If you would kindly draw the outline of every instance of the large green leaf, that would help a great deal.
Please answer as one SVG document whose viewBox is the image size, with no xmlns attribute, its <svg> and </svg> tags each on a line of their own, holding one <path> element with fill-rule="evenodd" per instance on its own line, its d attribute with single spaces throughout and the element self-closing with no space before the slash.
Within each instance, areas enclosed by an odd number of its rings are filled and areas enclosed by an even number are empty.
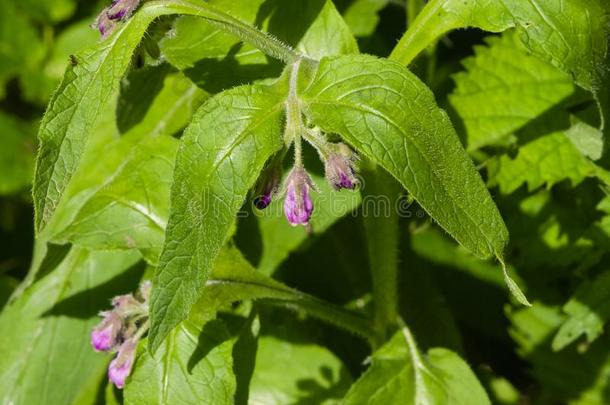
<svg viewBox="0 0 610 405">
<path fill-rule="evenodd" d="M 53 239 L 60 242 L 67 242 L 97 250 L 120 249 L 138 249 L 151 261 L 155 263 L 163 245 L 165 228 L 169 210 L 169 194 L 178 142 L 172 137 L 155 137 L 145 139 L 135 145 L 126 156 L 119 170 L 112 175 L 102 188 L 95 192 L 79 211 L 71 224 Z"/>
<path fill-rule="evenodd" d="M 149 1 L 128 22 L 120 26 L 112 36 L 98 46 L 90 48 L 74 57 L 59 88 L 54 95 L 42 122 L 39 134 L 40 145 L 33 191 L 36 215 L 36 227 L 40 232 L 51 218 L 70 180 L 78 166 L 87 142 L 88 134 L 99 115 L 118 85 L 131 60 L 132 54 L 150 23 L 159 16 L 174 14 L 187 14 L 199 16 L 211 23 L 250 41 L 270 54 L 281 59 L 290 60 L 297 56 L 294 52 L 278 41 L 242 22 L 204 3 L 193 0 Z"/>
<path fill-rule="evenodd" d="M 128 381 L 125 391 L 125 400 L 127 404 L 157 405 L 174 404 L 205 404 L 214 405 L 233 404 L 236 385 L 233 369 L 232 349 L 235 342 L 231 337 L 225 325 L 219 321 L 212 321 L 203 325 L 184 320 L 168 337 L 153 356 L 149 353 L 145 345 L 141 345 L 134 372 Z"/>
<path fill-rule="evenodd" d="M 338 133 L 361 153 L 388 171 L 409 191 L 432 218 L 462 244 L 480 257 L 496 256 L 501 258 L 508 236 L 502 218 L 469 157 L 463 149 L 447 115 L 437 106 L 430 90 L 410 72 L 397 63 L 366 56 L 346 56 L 322 59 L 314 78 L 302 95 L 305 111 L 310 121 L 327 132 Z"/>
<path fill-rule="evenodd" d="M 274 86 L 248 86 L 235 88 L 213 97 L 200 108 L 181 140 L 177 158 L 171 194 L 171 207 L 165 243 L 151 298 L 151 335 L 149 341 L 152 349 L 157 347 L 170 330 L 186 317 L 191 307 L 196 301 L 219 251 L 225 243 L 236 214 L 269 157 L 281 147 L 281 116 L 283 109 L 285 83 L 279 82 Z"/>
<path fill-rule="evenodd" d="M 142 273 L 142 267 L 131 267 L 138 259 L 137 253 L 129 252 L 125 253 L 91 252 L 74 248 L 55 271 L 38 282 L 5 308 L 0 316 L 0 327 L 3 331 L 0 337 L 0 400 L 4 403 L 27 404 L 76 404 L 81 393 L 91 384 L 96 385 L 102 380 L 105 366 L 109 358 L 92 350 L 89 341 L 90 331 L 99 320 L 98 312 L 108 307 L 110 298 L 121 293 L 126 293 L 135 288 Z"/>
<path fill-rule="evenodd" d="M 607 84 L 608 76 L 605 62 L 609 44 L 608 35 L 608 17 L 604 0 L 593 0 L 585 2 L 578 0 L 557 1 L 553 0 L 435 0 L 428 3 L 394 49 L 390 58 L 407 65 L 423 50 L 449 31 L 466 27 L 474 27 L 493 32 L 499 32 L 515 27 L 523 42 L 533 54 L 550 63 L 572 76 L 576 84 L 593 93 L 601 104 L 607 103 Z M 601 105 L 603 116 L 610 114 L 609 105 Z"/>
<path fill-rule="evenodd" d="M 475 46 L 476 56 L 468 58 L 462 62 L 467 71 L 455 74 L 456 88 L 449 97 L 451 104 L 463 121 L 468 149 L 475 149 L 502 141 L 506 142 L 506 138 L 527 123 L 557 104 L 572 93 L 574 89 L 571 78 L 565 73 L 548 63 L 530 54 L 525 46 L 518 39 L 517 35 L 511 31 L 500 37 L 492 36 L 486 38 L 487 46 Z"/>
<path fill-rule="evenodd" d="M 344 399 L 343 404 L 393 404 L 398 403 L 408 405 L 440 404 L 438 405 L 455 404 L 471 405 L 480 404 L 490 404 L 487 394 L 467 364 L 456 354 L 444 348 L 432 348 L 425 355 L 419 351 L 409 330 L 405 327 L 391 338 L 389 342 L 372 354 L 372 365 L 352 387 Z"/>
<path fill-rule="evenodd" d="M 273 336 L 264 336 L 259 338 L 256 359 L 256 364 L 250 386 L 249 400 L 251 404 L 279 405 L 290 404 L 327 404 L 334 403 L 343 396 L 349 387 L 351 378 L 341 361 L 327 349 L 311 343 L 298 343 L 280 339 Z M 288 359 L 290 366 L 285 366 Z"/>
</svg>

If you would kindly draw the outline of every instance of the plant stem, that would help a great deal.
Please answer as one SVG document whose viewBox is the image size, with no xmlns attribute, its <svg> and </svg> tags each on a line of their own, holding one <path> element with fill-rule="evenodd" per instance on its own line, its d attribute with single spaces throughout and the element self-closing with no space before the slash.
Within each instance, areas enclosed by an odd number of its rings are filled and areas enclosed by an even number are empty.
<svg viewBox="0 0 610 405">
<path fill-rule="evenodd" d="M 374 325 L 380 340 L 384 342 L 395 325 L 397 317 L 398 295 L 397 287 L 398 281 L 397 273 L 398 269 L 398 240 L 399 236 L 398 217 L 395 204 L 398 200 L 400 189 L 393 178 L 379 167 L 371 166 L 364 171 L 368 181 L 363 189 L 363 199 L 376 202 L 373 212 L 363 211 L 364 219 L 373 287 L 374 317 Z"/>
<path fill-rule="evenodd" d="M 211 24 L 228 33 L 236 36 L 245 42 L 254 46 L 266 54 L 283 61 L 287 63 L 291 63 L 303 56 L 279 40 L 247 23 L 235 18 L 211 5 L 208 3 L 198 0 L 159 0 L 146 3 L 142 8 L 142 12 L 150 11 L 155 12 L 154 9 L 159 8 L 168 9 L 178 14 L 194 15 L 203 18 Z"/>
<path fill-rule="evenodd" d="M 302 167 L 302 148 L 301 135 L 304 130 L 297 92 L 299 68 L 301 63 L 301 59 L 297 59 L 292 66 L 289 81 L 289 89 L 288 96 L 286 100 L 286 124 L 285 143 L 294 143 L 294 159 L 295 167 Z"/>
<path fill-rule="evenodd" d="M 293 309 L 299 309 L 316 318 L 348 331 L 367 340 L 371 347 L 377 347 L 378 343 L 374 329 L 369 319 L 362 314 L 346 309 L 312 296 L 279 284 L 262 283 L 250 280 L 218 279 L 211 279 L 205 284 L 209 287 L 224 289 L 248 290 L 252 292 L 249 296 L 250 299 L 257 299 L 271 304 Z"/>
</svg>

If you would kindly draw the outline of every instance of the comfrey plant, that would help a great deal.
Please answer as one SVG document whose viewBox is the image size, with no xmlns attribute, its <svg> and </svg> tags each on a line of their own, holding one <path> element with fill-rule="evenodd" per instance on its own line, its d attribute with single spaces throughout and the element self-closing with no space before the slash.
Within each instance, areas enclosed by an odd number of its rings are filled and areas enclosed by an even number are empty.
<svg viewBox="0 0 610 405">
<path fill-rule="evenodd" d="M 149 329 L 149 308 L 148 304 L 151 287 L 151 283 L 147 281 L 140 285 L 138 293 L 135 297 L 131 294 L 117 296 L 112 299 L 113 310 L 100 313 L 103 319 L 93 330 L 91 334 L 91 344 L 96 351 L 117 353 L 108 368 L 108 379 L 118 388 L 123 388 L 126 380 L 132 370 L 139 340 Z"/>
<path fill-rule="evenodd" d="M 6 96 L 36 94 L 38 80 L 27 81 L 36 59 L 51 59 L 43 71 L 55 71 L 62 48 L 90 34 L 91 47 L 63 55 L 67 69 L 39 125 L 39 143 L 32 190 L 36 239 L 32 269 L 0 317 L 0 403 L 79 403 L 90 396 L 124 404 L 246 403 L 443 404 L 450 400 L 462 404 L 527 403 L 607 402 L 610 347 L 604 336 L 604 304 L 610 284 L 607 272 L 610 174 L 607 170 L 610 6 L 604 0 L 414 0 L 404 1 L 308 0 L 114 0 L 101 11 L 66 0 L 51 2 L 27 1 L 38 6 L 35 27 L 14 39 L 25 43 L 39 32 L 41 15 L 56 17 L 72 6 L 79 16 L 91 12 L 86 24 L 56 23 L 66 36 L 45 34 L 44 42 L 58 47 L 8 59 L 25 61 L 24 75 L 12 80 L 16 68 L 0 66 L 0 81 L 9 76 Z M 0 156 L 6 142 L 25 148 L 16 133 L 37 126 L 16 124 L 1 115 Z M 100 320 L 95 317 L 115 291 L 136 290 L 142 277 L 151 278 L 137 293 L 117 296 Z M 0 12 L 0 58 L 4 61 L 3 32 L 15 33 Z M 13 284 L 1 268 L 0 293 Z M 571 379 L 575 366 L 587 379 Z"/>
</svg>

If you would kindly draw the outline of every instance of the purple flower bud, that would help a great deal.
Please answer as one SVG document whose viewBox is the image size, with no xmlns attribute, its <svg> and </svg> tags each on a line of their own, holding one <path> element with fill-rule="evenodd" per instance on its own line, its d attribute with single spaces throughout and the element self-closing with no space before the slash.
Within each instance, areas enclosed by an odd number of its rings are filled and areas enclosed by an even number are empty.
<svg viewBox="0 0 610 405">
<path fill-rule="evenodd" d="M 311 179 L 306 171 L 302 168 L 297 167 L 289 174 L 286 180 L 286 196 L 284 204 L 284 209 L 285 215 L 289 223 L 294 226 L 299 225 L 307 225 L 313 211 L 313 203 L 310 196 L 310 189 L 314 188 Z"/>
<path fill-rule="evenodd" d="M 253 203 L 256 208 L 260 210 L 264 209 L 271 203 L 273 198 L 276 194 L 278 189 L 281 177 L 281 168 L 279 163 L 275 162 L 264 171 L 259 180 L 258 186 L 256 188 L 257 196 L 253 199 Z"/>
<path fill-rule="evenodd" d="M 95 23 L 91 27 L 99 30 L 102 39 L 106 38 L 111 34 L 117 24 L 109 18 L 107 14 L 106 8 L 98 17 Z"/>
<path fill-rule="evenodd" d="M 123 312 L 131 310 L 136 307 L 141 306 L 140 302 L 134 298 L 132 294 L 123 295 L 117 296 L 112 299 L 112 304 L 115 309 L 119 312 Z"/>
<path fill-rule="evenodd" d="M 141 0 L 117 0 L 113 2 L 112 6 L 108 8 L 107 13 L 109 19 L 117 21 L 118 19 L 123 21 L 127 19 L 131 16 L 138 6 Z"/>
<path fill-rule="evenodd" d="M 101 323 L 92 330 L 91 337 L 91 343 L 95 351 L 109 351 L 115 349 L 120 340 L 119 337 L 122 326 L 122 321 L 120 316 L 114 311 L 103 313 L 104 317 Z"/>
<path fill-rule="evenodd" d="M 129 339 L 122 344 L 116 357 L 111 362 L 108 369 L 108 376 L 110 381 L 118 388 L 123 388 L 127 378 L 131 373 L 134 362 L 138 340 L 134 339 Z"/>
<path fill-rule="evenodd" d="M 338 151 L 331 153 L 325 163 L 325 173 L 327 180 L 336 191 L 342 188 L 349 189 L 353 189 L 357 186 L 358 180 L 355 176 L 355 168 L 354 164 L 357 159 L 356 155 L 346 146 L 343 144 L 338 144 Z"/>
</svg>

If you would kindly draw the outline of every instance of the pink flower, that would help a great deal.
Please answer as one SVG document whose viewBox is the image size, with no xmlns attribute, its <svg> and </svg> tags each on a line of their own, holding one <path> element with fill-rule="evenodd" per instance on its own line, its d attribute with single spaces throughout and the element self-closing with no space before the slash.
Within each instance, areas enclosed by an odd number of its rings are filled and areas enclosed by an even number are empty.
<svg viewBox="0 0 610 405">
<path fill-rule="evenodd" d="M 358 183 L 358 180 L 355 176 L 355 162 L 357 159 L 356 155 L 344 144 L 338 144 L 338 151 L 331 153 L 325 163 L 325 174 L 327 180 L 336 191 L 342 188 L 349 189 L 354 189 Z"/>
<path fill-rule="evenodd" d="M 95 351 L 109 351 L 115 349 L 120 340 L 119 337 L 122 327 L 122 319 L 116 312 L 112 311 L 103 313 L 104 317 L 101 323 L 92 330 L 91 337 L 91 343 Z"/>
<path fill-rule="evenodd" d="M 108 369 L 108 376 L 110 381 L 118 388 L 122 389 L 125 385 L 126 379 L 131 373 L 135 358 L 136 350 L 138 341 L 133 339 L 129 339 L 122 344 L 116 357 L 111 362 Z"/>
<path fill-rule="evenodd" d="M 294 226 L 299 225 L 307 225 L 313 212 L 313 203 L 310 196 L 310 189 L 314 188 L 311 178 L 305 170 L 301 167 L 295 167 L 286 179 L 286 196 L 284 204 L 284 209 L 285 215 L 289 223 Z"/>
</svg>

